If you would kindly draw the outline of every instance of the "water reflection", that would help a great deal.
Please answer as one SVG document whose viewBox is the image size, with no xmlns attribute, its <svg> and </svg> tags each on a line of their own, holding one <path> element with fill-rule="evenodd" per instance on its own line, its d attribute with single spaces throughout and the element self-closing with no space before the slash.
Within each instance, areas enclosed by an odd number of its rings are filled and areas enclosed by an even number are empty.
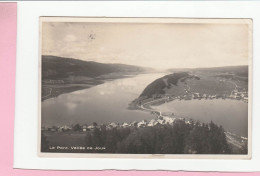
<svg viewBox="0 0 260 176">
<path fill-rule="evenodd" d="M 133 77 L 109 81 L 105 83 L 91 88 L 73 92 L 71 93 L 60 95 L 59 97 L 46 100 L 42 104 L 42 123 L 44 126 L 61 125 L 68 125 L 78 123 L 86 124 L 90 124 L 94 122 L 101 123 L 117 122 L 119 123 L 136 121 L 140 121 L 144 119 L 148 120 L 154 118 L 154 116 L 146 112 L 129 110 L 127 108 L 129 103 L 140 95 L 140 94 L 147 85 L 156 79 L 161 77 L 165 75 L 164 73 L 156 73 L 152 74 L 144 74 Z"/>
</svg>

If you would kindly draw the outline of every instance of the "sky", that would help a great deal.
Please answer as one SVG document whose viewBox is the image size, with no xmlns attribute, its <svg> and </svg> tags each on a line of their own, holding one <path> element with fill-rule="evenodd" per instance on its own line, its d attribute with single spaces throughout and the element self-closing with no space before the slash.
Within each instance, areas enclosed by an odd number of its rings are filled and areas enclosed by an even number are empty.
<svg viewBox="0 0 260 176">
<path fill-rule="evenodd" d="M 104 63 L 119 63 L 160 69 L 177 68 L 188 68 L 211 67 L 239 65 L 248 65 L 248 24 L 232 24 L 180 23 L 115 23 L 63 22 L 43 22 L 42 27 L 42 54 L 73 58 L 88 61 L 92 61 Z"/>
</svg>

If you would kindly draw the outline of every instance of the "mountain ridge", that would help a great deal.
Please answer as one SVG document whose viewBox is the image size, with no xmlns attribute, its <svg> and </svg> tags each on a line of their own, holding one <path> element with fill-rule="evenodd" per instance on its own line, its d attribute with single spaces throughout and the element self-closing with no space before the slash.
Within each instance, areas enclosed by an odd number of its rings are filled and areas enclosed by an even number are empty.
<svg viewBox="0 0 260 176">
<path fill-rule="evenodd" d="M 68 58 L 56 56 L 47 55 L 43 55 L 42 58 L 42 78 L 45 79 L 51 79 L 56 80 L 68 78 L 70 76 L 84 76 L 94 78 L 102 75 L 119 72 L 144 72 L 149 70 L 149 68 L 140 67 L 131 65 L 121 64 L 117 63 L 113 64 L 100 63 L 92 61 L 85 61 L 77 59 L 72 58 Z"/>
</svg>

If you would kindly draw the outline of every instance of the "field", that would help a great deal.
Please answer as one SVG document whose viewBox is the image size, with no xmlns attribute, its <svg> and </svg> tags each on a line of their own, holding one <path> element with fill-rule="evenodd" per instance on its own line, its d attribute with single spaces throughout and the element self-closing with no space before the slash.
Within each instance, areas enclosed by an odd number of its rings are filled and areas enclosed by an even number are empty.
<svg viewBox="0 0 260 176">
<path fill-rule="evenodd" d="M 235 85 L 231 82 L 226 80 L 220 79 L 216 77 L 212 76 L 199 75 L 200 79 L 201 80 L 189 80 L 188 79 L 187 84 L 190 88 L 190 92 L 194 92 L 202 94 L 213 95 L 219 94 L 217 95 L 230 95 L 232 91 L 233 90 L 235 89 Z"/>
</svg>

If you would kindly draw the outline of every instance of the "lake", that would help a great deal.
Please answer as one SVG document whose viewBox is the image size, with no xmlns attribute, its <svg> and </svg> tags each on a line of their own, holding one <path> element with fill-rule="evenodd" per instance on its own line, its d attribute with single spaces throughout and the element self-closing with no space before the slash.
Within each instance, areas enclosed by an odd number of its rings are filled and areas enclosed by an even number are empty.
<svg viewBox="0 0 260 176">
<path fill-rule="evenodd" d="M 159 106 L 152 106 L 152 108 L 162 112 L 173 112 L 177 115 L 185 117 L 189 117 L 195 120 L 206 123 L 210 122 L 211 120 L 218 125 L 222 125 L 225 130 L 240 135 L 247 137 L 248 135 L 248 104 L 242 101 L 235 100 L 231 99 L 218 99 L 208 100 L 204 99 L 198 100 L 197 98 L 192 100 L 180 100 L 182 101 L 177 100 L 166 103 Z"/>
<path fill-rule="evenodd" d="M 127 109 L 129 103 L 136 99 L 149 84 L 156 79 L 168 74 L 166 73 L 155 73 L 151 74 L 143 74 L 131 77 L 109 81 L 104 83 L 87 89 L 76 91 L 71 93 L 63 94 L 57 97 L 46 100 L 42 103 L 42 126 L 59 126 L 75 124 L 77 123 L 90 125 L 94 122 L 99 123 L 97 124 L 114 122 L 118 123 L 148 120 L 155 118 L 155 116 L 147 112 L 138 110 L 131 110 Z M 226 99 L 227 100 L 217 99 L 212 100 L 206 100 L 174 101 L 163 104 L 159 106 L 152 107 L 163 112 L 171 112 L 189 117 L 202 122 L 210 122 L 211 120 L 215 123 L 223 126 L 225 130 L 233 132 L 247 137 L 248 111 L 248 104 L 241 101 Z"/>
<path fill-rule="evenodd" d="M 129 103 L 130 103 L 139 96 L 146 86 L 156 79 L 162 77 L 168 73 L 154 73 L 152 74 L 141 74 L 136 76 L 108 81 L 103 84 L 98 85 L 87 89 L 76 91 L 71 93 L 63 94 L 55 98 L 48 99 L 42 102 L 42 126 L 51 126 L 55 125 L 60 126 L 74 124 L 78 123 L 83 124 L 87 124 L 89 125 L 96 121 L 98 124 L 105 123 L 116 122 L 118 123 L 129 122 L 153 119 L 155 116 L 143 111 L 135 110 L 131 110 L 127 109 Z"/>
</svg>

